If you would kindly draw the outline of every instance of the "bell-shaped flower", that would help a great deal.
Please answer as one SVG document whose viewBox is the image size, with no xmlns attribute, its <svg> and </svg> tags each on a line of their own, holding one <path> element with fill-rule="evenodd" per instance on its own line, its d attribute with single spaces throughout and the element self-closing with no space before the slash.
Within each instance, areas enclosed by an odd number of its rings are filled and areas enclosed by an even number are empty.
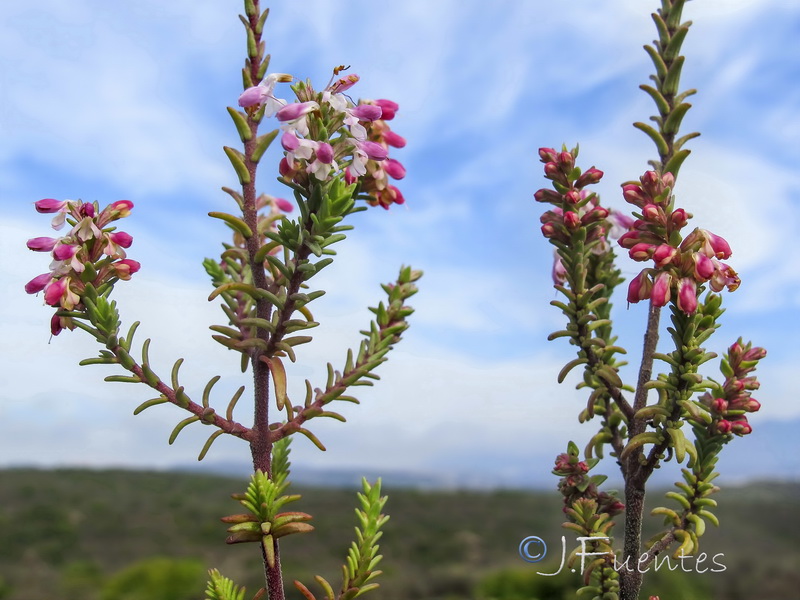
<svg viewBox="0 0 800 600">
<path fill-rule="evenodd" d="M 628 289 L 627 300 L 630 303 L 637 303 L 642 300 L 649 298 L 652 290 L 652 282 L 649 277 L 650 273 L 650 269 L 644 269 L 635 277 L 630 281 Z"/>
<path fill-rule="evenodd" d="M 665 306 L 669 301 L 671 297 L 672 274 L 662 271 L 655 278 L 651 292 L 651 301 L 654 306 L 661 307 Z"/>
<path fill-rule="evenodd" d="M 678 282 L 677 301 L 678 308 L 687 314 L 693 314 L 697 309 L 698 303 L 697 298 L 696 283 L 692 278 L 684 277 Z"/>
</svg>

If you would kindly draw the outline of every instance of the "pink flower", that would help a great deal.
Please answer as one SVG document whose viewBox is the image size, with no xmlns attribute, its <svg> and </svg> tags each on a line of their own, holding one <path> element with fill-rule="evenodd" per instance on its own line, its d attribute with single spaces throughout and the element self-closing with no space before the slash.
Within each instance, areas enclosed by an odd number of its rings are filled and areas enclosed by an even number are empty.
<svg viewBox="0 0 800 600">
<path fill-rule="evenodd" d="M 395 116 L 395 114 L 399 108 L 398 104 L 390 100 L 383 99 L 379 99 L 374 101 L 382 110 L 381 119 L 385 121 L 392 120 Z"/>
<path fill-rule="evenodd" d="M 265 116 L 270 117 L 274 115 L 280 107 L 284 105 L 285 101 L 274 97 L 274 89 L 275 85 L 278 81 L 285 82 L 290 82 L 293 78 L 287 74 L 274 73 L 268 75 L 257 85 L 246 89 L 240 96 L 238 100 L 239 106 L 246 108 L 257 107 L 265 103 Z"/>
<path fill-rule="evenodd" d="M 723 238 L 708 231 L 704 231 L 707 240 L 713 251 L 716 258 L 726 259 L 730 257 L 732 253 L 728 242 Z"/>
<path fill-rule="evenodd" d="M 334 155 L 332 146 L 326 142 L 320 142 L 316 150 L 316 157 L 321 163 L 328 164 L 332 164 Z"/>
<path fill-rule="evenodd" d="M 552 271 L 552 278 L 555 285 L 562 285 L 567 279 L 567 272 L 562 260 L 560 256 L 557 252 L 554 252 L 554 257 Z"/>
<path fill-rule="evenodd" d="M 281 198 L 275 198 L 274 201 L 278 209 L 282 211 L 287 213 L 292 212 L 294 207 L 292 203 L 285 199 Z"/>
<path fill-rule="evenodd" d="M 369 159 L 377 161 L 382 161 L 386 159 L 388 155 L 386 148 L 376 142 L 368 141 L 357 142 L 357 148 L 365 153 Z"/>
<path fill-rule="evenodd" d="M 654 250 L 652 257 L 655 262 L 656 267 L 662 267 L 670 263 L 676 257 L 678 252 L 677 249 L 667 244 L 661 244 Z"/>
<path fill-rule="evenodd" d="M 649 277 L 649 269 L 644 269 L 637 276 L 630 281 L 628 290 L 627 299 L 628 303 L 637 303 L 642 300 L 649 298 L 652 290 L 652 283 Z"/>
<path fill-rule="evenodd" d="M 629 249 L 629 257 L 637 261 L 645 261 L 650 259 L 653 255 L 654 251 L 654 247 L 652 244 L 642 243 L 638 243 Z"/>
<path fill-rule="evenodd" d="M 60 261 L 64 261 L 71 260 L 76 254 L 80 247 L 72 244 L 62 243 L 55 247 L 53 252 L 53 256 L 56 260 Z"/>
<path fill-rule="evenodd" d="M 334 93 L 339 93 L 345 91 L 350 88 L 358 82 L 361 78 L 356 74 L 350 74 L 338 80 L 329 86 L 328 90 Z"/>
<path fill-rule="evenodd" d="M 616 210 L 612 210 L 608 217 L 611 227 L 609 231 L 609 236 L 615 239 L 619 238 L 631 229 L 634 223 L 633 218 Z"/>
<path fill-rule="evenodd" d="M 41 237 L 29 239 L 26 246 L 32 251 L 47 252 L 52 251 L 56 244 L 59 240 L 57 238 Z"/>
<path fill-rule="evenodd" d="M 389 129 L 385 130 L 383 133 L 383 138 L 386 143 L 391 146 L 397 148 L 403 148 L 406 144 L 406 139 Z"/>
<path fill-rule="evenodd" d="M 659 307 L 664 306 L 669 302 L 671 295 L 671 290 L 672 276 L 666 272 L 660 272 L 656 277 L 651 292 L 651 301 L 653 305 Z"/>
<path fill-rule="evenodd" d="M 129 259 L 124 259 L 116 262 L 112 265 L 115 270 L 118 277 L 123 280 L 129 280 L 131 275 L 139 271 L 141 266 L 139 262 Z"/>
<path fill-rule="evenodd" d="M 396 180 L 403 179 L 406 175 L 406 170 L 402 164 L 398 161 L 394 159 L 387 158 L 384 166 L 384 169 L 389 176 Z"/>
<path fill-rule="evenodd" d="M 46 273 L 37 276 L 30 281 L 25 285 L 25 291 L 29 294 L 35 294 L 43 290 L 50 282 L 52 278 L 51 273 Z"/>
<path fill-rule="evenodd" d="M 62 319 L 56 314 L 54 314 L 51 319 L 51 335 L 55 336 L 59 335 L 64 328 L 62 323 Z"/>
<path fill-rule="evenodd" d="M 67 201 L 60 201 L 53 199 L 43 199 L 34 203 L 36 211 L 40 213 L 53 213 L 62 212 L 65 208 L 67 204 Z"/>
<path fill-rule="evenodd" d="M 319 108 L 319 104 L 314 101 L 308 101 L 306 102 L 289 104 L 278 110 L 275 116 L 280 121 L 285 122 L 298 120 L 311 112 Z"/>
<path fill-rule="evenodd" d="M 683 228 L 687 224 L 689 219 L 692 215 L 683 209 L 679 208 L 672 212 L 670 219 L 674 228 L 679 229 Z"/>
<path fill-rule="evenodd" d="M 281 144 L 284 149 L 289 152 L 292 152 L 297 149 L 300 145 L 300 141 L 294 133 L 289 131 L 285 131 L 281 138 Z"/>
<path fill-rule="evenodd" d="M 68 287 L 69 282 L 69 278 L 65 277 L 60 279 L 54 280 L 45 288 L 45 303 L 51 306 L 58 306 Z"/>
<path fill-rule="evenodd" d="M 132 245 L 133 240 L 132 236 L 125 232 L 120 231 L 118 232 L 113 232 L 108 235 L 110 241 L 119 246 L 124 248 L 128 248 Z"/>
<path fill-rule="evenodd" d="M 374 121 L 380 119 L 382 114 L 382 110 L 380 106 L 369 104 L 360 104 L 352 109 L 351 112 L 355 117 L 362 121 Z"/>
<path fill-rule="evenodd" d="M 736 272 L 728 265 L 717 261 L 716 268 L 710 280 L 710 286 L 713 291 L 719 292 L 727 287 L 728 291 L 731 292 L 735 291 L 739 286 L 741 281 Z"/>
<path fill-rule="evenodd" d="M 697 309 L 698 305 L 696 291 L 696 284 L 693 279 L 686 277 L 680 280 L 678 284 L 677 302 L 678 308 L 687 314 L 693 314 Z"/>
<path fill-rule="evenodd" d="M 692 259 L 694 263 L 694 272 L 699 281 L 707 281 L 712 277 L 715 271 L 715 266 L 713 261 L 703 253 L 697 252 L 692 255 Z"/>
</svg>

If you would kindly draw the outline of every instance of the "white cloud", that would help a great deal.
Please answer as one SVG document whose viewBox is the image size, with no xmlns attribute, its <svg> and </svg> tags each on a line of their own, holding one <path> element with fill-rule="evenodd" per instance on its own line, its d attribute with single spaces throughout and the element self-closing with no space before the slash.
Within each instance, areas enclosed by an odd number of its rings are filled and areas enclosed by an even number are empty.
<svg viewBox="0 0 800 600">
<path fill-rule="evenodd" d="M 375 467 L 415 468 L 475 456 L 477 445 L 512 454 L 586 434 L 574 422 L 583 396 L 553 382 L 566 346 L 542 346 L 543 334 L 561 320 L 557 310 L 548 306 L 550 253 L 538 237 L 538 212 L 530 196 L 541 183 L 536 147 L 580 140 L 583 160 L 605 170 L 604 202 L 621 207 L 618 182 L 642 174 L 651 143 L 629 125 L 653 112 L 648 100 L 636 87 L 652 69 L 640 46 L 656 34 L 639 0 L 626 0 L 590 16 L 582 3 L 560 5 L 547 14 L 535 3 L 502 2 L 486 5 L 411 0 L 374 10 L 373 3 L 353 2 L 346 11 L 327 1 L 277 5 L 267 25 L 274 70 L 289 70 L 323 85 L 334 63 L 352 64 L 364 96 L 392 97 L 402 103 L 396 130 L 410 139 L 399 156 L 410 168 L 403 186 L 410 205 L 357 216 L 359 229 L 341 247 L 341 257 L 318 280 L 331 292 L 312 307 L 323 324 L 292 377 L 293 389 L 301 390 L 303 376 L 319 382 L 326 360 L 338 365 L 369 317 L 366 308 L 380 298 L 378 283 L 391 280 L 402 262 L 426 269 L 408 337 L 381 371 L 385 379 L 364 394 L 364 406 L 343 409 L 351 423 L 324 422 L 318 428 L 331 456 L 324 457 L 299 440 L 295 456 L 314 464 L 355 464 L 369 459 Z M 133 280 L 118 287 L 123 314 L 143 319 L 141 335 L 153 336 L 153 356 L 164 373 L 178 356 L 186 355 L 185 376 L 199 390 L 212 374 L 223 373 L 220 393 L 238 386 L 238 359 L 212 342 L 204 324 L 220 321 L 221 313 L 205 301 L 208 292 L 196 253 L 213 254 L 222 226 L 197 222 L 207 203 L 228 202 L 214 190 L 234 179 L 218 147 L 233 140 L 222 102 L 236 94 L 242 41 L 240 28 L 228 6 L 181 1 L 124 5 L 50 2 L 38 6 L 35 20 L 28 4 L 12 2 L 0 36 L 0 57 L 8 83 L 0 91 L 5 142 L 0 150 L 2 185 L 16 197 L 34 199 L 45 190 L 88 181 L 90 199 L 101 186 L 137 199 L 137 211 L 127 224 L 137 241 L 131 253 L 146 266 Z M 730 239 L 745 284 L 731 299 L 731 313 L 748 310 L 754 326 L 792 331 L 793 321 L 782 313 L 800 304 L 799 257 L 790 242 L 799 225 L 793 172 L 787 166 L 796 134 L 796 79 L 779 55 L 782 37 L 762 36 L 759 29 L 774 10 L 798 14 L 792 1 L 709 0 L 689 3 L 684 16 L 696 20 L 687 40 L 685 82 L 700 87 L 685 125 L 703 132 L 682 172 L 677 194 L 702 225 Z M 65 333 L 47 346 L 49 310 L 20 290 L 27 280 L 46 269 L 45 257 L 20 250 L 26 238 L 44 234 L 46 220 L 21 219 L 0 225 L 1 274 L 0 301 L 7 309 L 0 349 L 8 377 L 0 410 L 11 434 L 0 441 L 0 462 L 24 460 L 165 465 L 193 459 L 209 429 L 190 427 L 168 451 L 165 440 L 182 411 L 161 406 L 133 419 L 129 411 L 149 395 L 133 386 L 102 384 L 103 368 L 74 365 L 97 350 L 85 334 Z M 793 344 L 778 342 L 764 371 L 765 419 L 797 415 L 787 378 L 797 358 Z M 747 89 L 768 64 L 787 87 L 755 107 Z M 246 456 L 241 444 L 220 442 L 212 457 Z M 740 108 L 760 118 L 734 131 Z M 173 199 L 169 208 L 139 203 L 146 196 Z M 166 212 L 181 216 L 170 222 L 156 222 Z"/>
</svg>

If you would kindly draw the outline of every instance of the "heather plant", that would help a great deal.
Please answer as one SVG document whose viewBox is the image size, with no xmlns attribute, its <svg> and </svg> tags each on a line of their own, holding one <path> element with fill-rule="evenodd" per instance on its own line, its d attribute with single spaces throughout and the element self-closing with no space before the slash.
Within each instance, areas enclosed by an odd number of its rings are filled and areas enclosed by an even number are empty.
<svg viewBox="0 0 800 600">
<path fill-rule="evenodd" d="M 733 252 L 725 239 L 704 228 L 689 226 L 692 214 L 678 204 L 675 189 L 681 166 L 691 152 L 683 146 L 699 133 L 678 134 L 682 121 L 691 106 L 686 100 L 695 90 L 679 90 L 684 58 L 679 51 L 692 23 L 681 21 L 685 0 L 662 0 L 660 9 L 652 15 L 659 39 L 645 48 L 656 69 L 651 83 L 640 86 L 655 102 L 658 114 L 650 118 L 654 124 L 635 123 L 655 144 L 659 158 L 649 161 L 652 169 L 621 187 L 624 200 L 632 206 L 632 215 L 603 207 L 590 186 L 601 180 L 603 172 L 593 167 L 583 170 L 577 165 L 578 150 L 543 148 L 538 151 L 551 187 L 537 191 L 535 200 L 552 206 L 541 216 L 543 235 L 555 246 L 554 285 L 563 298 L 552 302 L 567 317 L 567 327 L 550 335 L 548 339 L 566 338 L 578 354 L 557 375 L 560 383 L 576 368 L 582 372 L 577 388 L 587 391 L 586 405 L 578 417 L 581 422 L 595 421 L 600 426 L 582 450 L 573 442 L 557 457 L 553 473 L 560 477 L 558 488 L 564 498 L 565 527 L 585 539 L 570 555 L 567 566 L 583 565 L 583 587 L 577 591 L 580 598 L 635 600 L 639 595 L 643 574 L 658 565 L 658 556 L 667 552 L 685 568 L 686 558 L 700 570 L 712 566 L 700 545 L 707 524 L 720 525 L 714 513 L 718 456 L 729 441 L 752 432 L 747 416 L 761 406 L 750 394 L 760 386 L 752 373 L 766 351 L 740 339 L 731 345 L 719 363 L 719 375 L 709 375 L 708 363 L 718 356 L 704 347 L 720 325 L 722 294 L 736 291 L 741 280 L 726 262 Z M 648 302 L 642 354 L 635 383 L 624 383 L 621 371 L 625 349 L 618 344 L 611 319 L 611 293 L 624 281 L 613 248 L 621 246 L 633 260 L 646 265 L 627 285 L 627 303 Z M 671 462 L 685 465 L 675 490 L 666 493 L 667 505 L 653 509 L 652 516 L 664 519 L 663 529 L 642 545 L 642 526 L 646 485 L 653 472 Z M 606 451 L 616 459 L 625 487 L 622 497 L 601 488 L 607 476 L 592 472 Z M 668 337 L 659 345 L 660 321 L 664 309 L 669 315 Z M 619 519 L 623 524 L 621 550 L 615 550 L 612 529 Z"/>
<path fill-rule="evenodd" d="M 234 419 L 234 410 L 247 389 L 243 385 L 218 409 L 212 393 L 220 375 L 203 384 L 182 382 L 179 358 L 165 379 L 149 357 L 150 339 L 134 344 L 138 321 L 123 330 L 117 303 L 111 299 L 115 284 L 136 274 L 142 265 L 128 256 L 133 236 L 117 229 L 117 221 L 130 216 L 134 203 L 121 199 L 102 208 L 94 201 L 43 199 L 35 203 L 36 211 L 54 215 L 52 226 L 57 230 L 70 226 L 65 235 L 30 239 L 29 249 L 52 254 L 50 270 L 27 283 L 27 293 L 43 292 L 45 303 L 55 309 L 50 323 L 52 335 L 78 329 L 90 334 L 101 346 L 98 356 L 81 361 L 81 365 L 117 365 L 126 373 L 107 376 L 105 381 L 142 384 L 157 394 L 134 409 L 134 413 L 168 403 L 190 414 L 176 425 L 168 440 L 171 445 L 184 428 L 196 422 L 213 430 L 198 456 L 201 461 L 217 438 L 228 434 L 249 444 L 254 472 L 247 489 L 234 496 L 246 511 L 222 518 L 228 526 L 227 544 L 257 543 L 263 557 L 265 585 L 254 597 L 285 598 L 280 556 L 280 538 L 312 531 L 311 514 L 285 508 L 301 498 L 289 493 L 289 441 L 298 432 L 322 450 L 326 449 L 309 427 L 314 418 L 346 419 L 332 408 L 336 402 L 358 402 L 350 390 L 379 378 L 375 371 L 408 326 L 406 319 L 413 311 L 406 303 L 422 273 L 403 266 L 396 281 L 382 286 L 387 298 L 379 303 L 357 349 L 348 350 L 340 370 L 327 363 L 327 380 L 315 384 L 308 380 L 301 401 L 289 397 L 287 374 L 304 345 L 312 341 L 307 331 L 318 325 L 309 306 L 326 292 L 311 288 L 311 279 L 334 261 L 334 245 L 345 239 L 347 217 L 370 206 L 388 207 L 405 202 L 400 190 L 389 181 L 405 176 L 404 166 L 389 156 L 389 148 L 402 148 L 406 141 L 388 126 L 399 106 L 390 100 L 353 100 L 347 93 L 360 79 L 342 66 L 334 68 L 332 80 L 320 91 L 288 74 L 268 73 L 269 60 L 262 37 L 269 10 L 261 10 L 259 0 L 245 0 L 244 24 L 247 50 L 239 108 L 227 108 L 242 146 L 224 148 L 241 187 L 224 189 L 235 204 L 237 211 L 208 213 L 228 226 L 233 238 L 224 243 L 221 257 L 203 261 L 214 288 L 208 301 L 220 300 L 226 324 L 210 326 L 214 340 L 239 355 L 242 372 L 252 371 L 253 423 L 248 426 Z M 380 482 L 365 482 L 358 498 L 356 537 L 347 552 L 339 586 L 316 576 L 323 598 L 348 600 L 377 587 L 378 543 L 385 520 Z M 284 152 L 278 167 L 278 181 L 290 190 L 295 203 L 261 192 L 256 185 L 258 169 L 268 147 L 279 136 Z M 246 592 L 216 570 L 211 570 L 206 597 L 216 600 L 241 600 Z M 263 121 L 275 117 L 281 128 L 261 134 Z M 293 583 L 308 600 L 316 597 L 302 582 Z M 291 102 L 278 97 L 293 92 Z M 296 204 L 299 215 L 289 218 Z"/>
</svg>

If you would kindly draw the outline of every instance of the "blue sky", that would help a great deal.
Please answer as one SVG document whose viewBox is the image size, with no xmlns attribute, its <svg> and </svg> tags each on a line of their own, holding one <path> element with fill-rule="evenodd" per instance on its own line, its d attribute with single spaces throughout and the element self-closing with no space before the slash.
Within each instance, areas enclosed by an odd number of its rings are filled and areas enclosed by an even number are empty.
<svg viewBox="0 0 800 600">
<path fill-rule="evenodd" d="M 568 346 L 544 339 L 561 323 L 549 278 L 551 250 L 539 233 L 540 206 L 531 197 L 544 183 L 535 149 L 580 142 L 583 168 L 595 165 L 607 174 L 599 187 L 604 204 L 622 208 L 619 185 L 642 174 L 654 152 L 650 141 L 630 125 L 655 110 L 639 87 L 652 70 L 642 46 L 656 36 L 649 14 L 657 2 L 615 0 L 592 12 L 586 3 L 420 1 L 384 4 L 312 0 L 274 4 L 266 30 L 272 69 L 325 84 L 334 65 L 347 64 L 362 77 L 353 96 L 394 99 L 402 106 L 393 128 L 409 141 L 397 155 L 409 171 L 401 185 L 407 205 L 360 214 L 337 262 L 318 279 L 329 295 L 316 303 L 315 315 L 323 324 L 291 374 L 293 389 L 322 378 L 326 360 L 338 365 L 368 319 L 366 307 L 379 299 L 379 283 L 393 279 L 401 263 L 425 270 L 410 331 L 380 372 L 384 381 L 361 395 L 363 406 L 342 409 L 350 423 L 320 423 L 316 430 L 329 449 L 325 456 L 300 439 L 295 445 L 296 463 L 470 473 L 546 471 L 568 439 L 586 440 L 594 431 L 576 424 L 583 396 L 554 378 L 570 355 Z M 200 260 L 216 255 L 226 229 L 205 216 L 209 210 L 231 210 L 231 202 L 218 188 L 236 183 L 221 147 L 238 142 L 225 108 L 238 98 L 244 43 L 235 3 L 189 1 L 114 3 L 11 0 L 0 24 L 0 202 L 6 217 L 0 225 L 2 300 L 0 351 L 5 382 L 0 401 L 5 432 L 0 442 L 0 464 L 165 466 L 192 463 L 209 429 L 186 430 L 171 449 L 165 442 L 181 412 L 161 406 L 134 418 L 131 409 L 149 396 L 145 389 L 102 383 L 103 368 L 76 366 L 97 350 L 79 331 L 47 341 L 50 310 L 22 292 L 23 283 L 47 269 L 47 257 L 24 250 L 25 239 L 48 234 L 49 219 L 34 212 L 31 203 L 42 197 L 135 201 L 135 210 L 123 227 L 136 238 L 129 255 L 143 263 L 142 272 L 116 290 L 125 321 L 141 320 L 164 372 L 178 356 L 186 356 L 185 376 L 198 391 L 212 374 L 224 375 L 219 389 L 240 386 L 237 359 L 210 340 L 207 325 L 222 322 L 220 311 L 205 300 L 210 289 Z M 797 166 L 800 162 L 800 6 L 793 0 L 708 0 L 688 3 L 684 17 L 694 21 L 686 42 L 683 87 L 699 88 L 683 130 L 700 130 L 676 190 L 679 203 L 695 215 L 693 223 L 728 238 L 743 285 L 725 300 L 729 312 L 711 347 L 719 351 L 740 335 L 768 348 L 753 435 L 736 443 L 755 445 L 761 423 L 800 421 L 793 376 L 799 361 L 800 254 L 794 241 L 800 223 Z M 615 315 L 634 362 L 646 307 L 618 300 Z M 289 195 L 272 179 L 279 154 L 264 160 L 260 181 L 268 194 Z M 211 460 L 248 456 L 243 443 L 232 440 L 216 443 Z M 623 262 L 626 275 L 637 273 L 636 264 Z"/>
</svg>

